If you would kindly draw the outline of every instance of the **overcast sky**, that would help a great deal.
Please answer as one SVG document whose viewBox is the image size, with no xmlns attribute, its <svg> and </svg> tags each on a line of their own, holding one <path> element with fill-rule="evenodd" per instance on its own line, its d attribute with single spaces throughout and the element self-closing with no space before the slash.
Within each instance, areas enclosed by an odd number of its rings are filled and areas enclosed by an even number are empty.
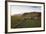
<svg viewBox="0 0 46 34">
<path fill-rule="evenodd" d="M 40 12 L 41 8 L 41 6 L 27 6 L 23 5 L 25 6 L 21 5 L 13 5 L 9 8 L 11 8 L 11 15 L 12 15 L 16 14 L 14 15 L 18 14 L 22 14 L 28 12 Z"/>
</svg>

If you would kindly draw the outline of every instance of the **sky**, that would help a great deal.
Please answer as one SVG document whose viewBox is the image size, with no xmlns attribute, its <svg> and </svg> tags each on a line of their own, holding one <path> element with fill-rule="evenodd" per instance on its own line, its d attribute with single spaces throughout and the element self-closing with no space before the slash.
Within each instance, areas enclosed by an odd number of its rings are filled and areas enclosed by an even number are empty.
<svg viewBox="0 0 46 34">
<path fill-rule="evenodd" d="M 40 12 L 41 10 L 41 6 L 32 6 L 20 5 L 12 5 L 10 6 L 11 14 L 12 15 L 21 14 L 31 12 Z"/>
</svg>

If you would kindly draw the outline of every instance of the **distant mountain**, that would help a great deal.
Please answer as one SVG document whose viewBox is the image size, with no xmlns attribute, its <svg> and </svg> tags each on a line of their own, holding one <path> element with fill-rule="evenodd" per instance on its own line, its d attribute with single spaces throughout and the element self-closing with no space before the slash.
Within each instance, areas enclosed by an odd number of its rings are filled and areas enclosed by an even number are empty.
<svg viewBox="0 0 46 34">
<path fill-rule="evenodd" d="M 41 12 L 31 12 L 29 13 L 20 14 L 14 15 L 12 16 L 17 16 L 22 18 L 22 17 L 27 19 L 28 18 L 41 18 Z"/>
<path fill-rule="evenodd" d="M 21 16 L 41 16 L 41 12 L 31 12 L 29 13 L 25 13 Z"/>
</svg>

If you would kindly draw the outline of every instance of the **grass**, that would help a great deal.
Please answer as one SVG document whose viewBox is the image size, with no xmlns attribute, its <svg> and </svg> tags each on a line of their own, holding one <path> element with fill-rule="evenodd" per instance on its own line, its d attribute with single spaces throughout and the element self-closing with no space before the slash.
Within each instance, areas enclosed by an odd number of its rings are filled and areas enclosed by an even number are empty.
<svg viewBox="0 0 46 34">
<path fill-rule="evenodd" d="M 25 17 L 19 16 L 11 16 L 11 28 L 28 28 L 37 27 L 41 27 L 41 19 L 22 19 Z"/>
</svg>

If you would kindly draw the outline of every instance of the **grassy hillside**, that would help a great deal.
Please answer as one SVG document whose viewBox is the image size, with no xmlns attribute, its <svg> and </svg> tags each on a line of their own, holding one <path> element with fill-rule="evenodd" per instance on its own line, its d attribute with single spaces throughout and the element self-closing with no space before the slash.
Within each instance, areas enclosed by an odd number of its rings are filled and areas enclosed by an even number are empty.
<svg viewBox="0 0 46 34">
<path fill-rule="evenodd" d="M 37 27 L 41 27 L 41 13 L 39 12 L 32 12 L 30 13 L 23 13 L 25 14 L 18 16 L 19 15 L 15 15 L 11 16 L 11 28 L 26 28 Z"/>
</svg>

